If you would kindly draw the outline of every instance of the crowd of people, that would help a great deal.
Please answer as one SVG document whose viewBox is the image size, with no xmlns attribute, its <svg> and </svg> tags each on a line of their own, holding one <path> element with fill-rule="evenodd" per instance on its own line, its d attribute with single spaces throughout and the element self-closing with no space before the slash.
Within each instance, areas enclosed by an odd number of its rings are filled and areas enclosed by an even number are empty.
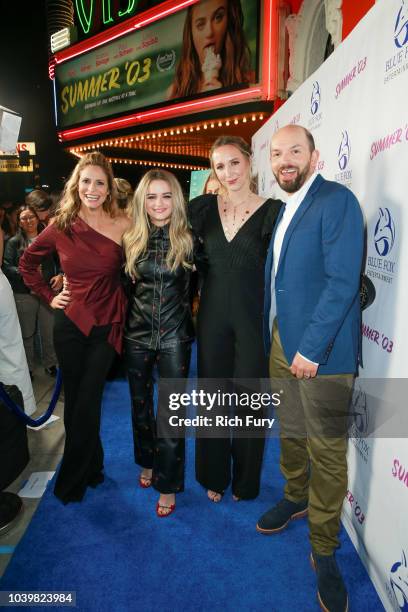
<svg viewBox="0 0 408 612">
<path fill-rule="evenodd" d="M 210 149 L 211 175 L 202 194 L 187 205 L 179 182 L 172 173 L 154 168 L 144 175 L 133 194 L 129 182 L 115 178 L 108 160 L 97 151 L 80 158 L 55 208 L 41 203 L 40 193 L 33 192 L 16 212 L 5 211 L 11 233 L 6 243 L 3 269 L 12 285 L 30 368 L 33 357 L 33 337 L 38 327 L 42 339 L 44 367 L 51 375 L 56 365 L 61 369 L 64 386 L 65 449 L 53 492 L 65 504 L 83 499 L 88 486 L 96 487 L 104 481 L 103 445 L 100 436 L 101 403 L 105 379 L 116 353 L 124 356 L 130 390 L 135 462 L 140 468 L 136 481 L 141 488 L 154 487 L 158 493 L 157 517 L 168 517 L 176 510 L 176 496 L 184 490 L 184 436 L 163 436 L 157 422 L 169 399 L 159 387 L 156 410 L 154 404 L 154 373 L 181 390 L 189 372 L 192 341 L 198 337 L 198 380 L 227 381 L 236 386 L 243 379 L 259 380 L 271 377 L 272 387 L 285 388 L 286 401 L 276 410 L 281 424 L 281 468 L 285 481 L 284 497 L 259 519 L 256 530 L 264 534 L 280 532 L 293 519 L 308 515 L 313 564 L 317 572 L 319 600 L 326 610 L 347 610 L 347 592 L 334 558 L 340 524 L 340 512 L 347 486 L 346 423 L 354 376 L 358 367 L 360 340 L 359 281 L 363 255 L 363 220 L 358 202 L 347 188 L 322 178 L 316 171 L 319 156 L 311 133 L 301 126 L 288 125 L 273 134 L 270 151 L 271 168 L 284 194 L 283 202 L 257 195 L 251 170 L 251 148 L 238 136 L 219 137 Z M 196 477 L 212 502 L 220 503 L 229 485 L 236 502 L 255 498 L 259 494 L 265 436 L 237 436 L 227 429 L 222 436 L 212 435 L 196 439 Z M 195 269 L 199 275 L 200 300 L 196 329 L 193 323 L 190 285 Z"/>
<path fill-rule="evenodd" d="M 4 243 L 4 251 L 2 265 L 2 269 L 10 284 L 13 292 L 18 314 L 30 374 L 32 379 L 36 360 L 36 353 L 40 353 L 45 372 L 52 377 L 56 377 L 57 369 L 57 362 L 53 342 L 53 313 L 51 308 L 30 291 L 24 282 L 18 268 L 20 258 L 24 251 L 38 236 L 47 225 L 53 215 L 58 202 L 58 194 L 51 195 L 40 189 L 35 189 L 28 194 L 20 205 L 16 205 L 11 202 L 4 202 L 0 208 L 0 218 L 2 222 L 0 227 Z M 54 254 L 42 263 L 41 270 L 45 280 L 56 294 L 61 289 L 63 276 L 58 257 Z"/>
</svg>

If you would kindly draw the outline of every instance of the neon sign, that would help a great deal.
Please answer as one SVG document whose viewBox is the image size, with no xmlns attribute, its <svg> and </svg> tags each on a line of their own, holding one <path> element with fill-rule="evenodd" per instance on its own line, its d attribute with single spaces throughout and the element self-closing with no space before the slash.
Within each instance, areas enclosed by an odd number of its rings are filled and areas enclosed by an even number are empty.
<svg viewBox="0 0 408 612">
<path fill-rule="evenodd" d="M 88 37 L 100 31 L 132 16 L 137 13 L 144 11 L 163 2 L 163 0 L 75 0 L 75 8 L 76 22 L 78 26 L 80 38 Z"/>
</svg>

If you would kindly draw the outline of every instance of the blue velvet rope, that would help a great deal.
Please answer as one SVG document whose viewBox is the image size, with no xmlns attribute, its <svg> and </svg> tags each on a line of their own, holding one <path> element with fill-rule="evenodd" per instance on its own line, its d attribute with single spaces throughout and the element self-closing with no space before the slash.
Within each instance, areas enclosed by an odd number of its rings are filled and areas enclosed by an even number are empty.
<svg viewBox="0 0 408 612">
<path fill-rule="evenodd" d="M 54 391 L 47 411 L 40 417 L 38 419 L 34 419 L 27 415 L 21 407 L 20 407 L 10 398 L 5 389 L 3 383 L 0 382 L 0 399 L 3 401 L 7 408 L 13 412 L 28 425 L 32 427 L 38 427 L 48 420 L 54 410 L 59 397 L 62 384 L 62 377 L 60 369 L 58 369 L 57 374 Z"/>
</svg>

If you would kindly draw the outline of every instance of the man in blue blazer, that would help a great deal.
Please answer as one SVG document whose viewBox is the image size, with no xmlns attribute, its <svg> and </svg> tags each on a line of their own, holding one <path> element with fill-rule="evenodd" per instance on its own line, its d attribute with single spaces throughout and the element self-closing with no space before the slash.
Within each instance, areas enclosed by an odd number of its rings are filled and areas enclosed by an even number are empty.
<svg viewBox="0 0 408 612">
<path fill-rule="evenodd" d="M 280 212 L 268 252 L 265 276 L 265 344 L 270 354 L 270 372 L 274 387 L 284 391 L 278 411 L 281 441 L 281 470 L 286 481 L 283 499 L 261 517 L 257 525 L 258 532 L 269 534 L 279 532 L 287 526 L 290 520 L 308 515 L 313 565 L 317 572 L 319 602 L 324 610 L 345 612 L 348 606 L 347 592 L 334 557 L 338 541 L 341 509 L 347 488 L 347 416 L 354 378 L 357 371 L 361 338 L 359 283 L 363 255 L 364 225 L 360 206 L 352 192 L 340 184 L 326 180 L 315 171 L 319 156 L 312 134 L 301 126 L 289 125 L 276 132 L 271 141 L 271 167 L 279 185 L 287 194 L 285 207 Z"/>
</svg>

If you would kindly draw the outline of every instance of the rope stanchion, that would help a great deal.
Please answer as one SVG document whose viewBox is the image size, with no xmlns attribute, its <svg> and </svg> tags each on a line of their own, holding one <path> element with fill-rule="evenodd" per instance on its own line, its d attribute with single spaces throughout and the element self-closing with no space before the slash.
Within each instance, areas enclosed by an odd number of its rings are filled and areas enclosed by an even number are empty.
<svg viewBox="0 0 408 612">
<path fill-rule="evenodd" d="M 60 369 L 58 369 L 54 390 L 49 406 L 45 413 L 37 419 L 34 419 L 27 415 L 21 407 L 20 407 L 10 398 L 5 389 L 3 383 L 0 383 L 0 399 L 3 401 L 7 408 L 13 412 L 28 425 L 32 427 L 38 427 L 47 421 L 53 412 L 54 410 L 60 394 L 62 383 L 62 377 Z"/>
</svg>

